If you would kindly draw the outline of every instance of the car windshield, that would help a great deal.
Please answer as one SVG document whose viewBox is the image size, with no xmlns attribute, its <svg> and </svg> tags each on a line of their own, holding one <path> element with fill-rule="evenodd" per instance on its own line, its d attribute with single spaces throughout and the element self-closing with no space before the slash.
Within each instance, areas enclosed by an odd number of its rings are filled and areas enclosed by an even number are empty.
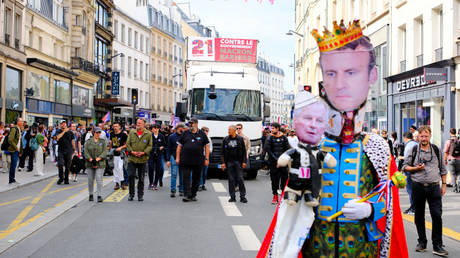
<svg viewBox="0 0 460 258">
<path fill-rule="evenodd" d="M 210 89 L 194 89 L 193 94 L 193 115 L 195 115 L 202 119 L 215 120 L 225 120 L 236 121 L 240 120 L 245 121 L 252 121 L 261 120 L 260 92 L 253 90 L 227 89 L 215 89 L 216 98 L 212 99 L 208 97 L 209 95 Z"/>
</svg>

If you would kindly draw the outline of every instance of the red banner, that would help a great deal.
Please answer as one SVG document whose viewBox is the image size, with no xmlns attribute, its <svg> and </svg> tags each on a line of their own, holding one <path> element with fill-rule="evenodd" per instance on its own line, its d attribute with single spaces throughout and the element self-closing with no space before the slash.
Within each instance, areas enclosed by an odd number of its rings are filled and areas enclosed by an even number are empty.
<svg viewBox="0 0 460 258">
<path fill-rule="evenodd" d="M 215 38 L 216 51 L 215 60 L 221 62 L 226 62 L 249 63 L 256 63 L 257 47 L 257 40 L 247 39 L 241 39 L 219 38 Z"/>
</svg>

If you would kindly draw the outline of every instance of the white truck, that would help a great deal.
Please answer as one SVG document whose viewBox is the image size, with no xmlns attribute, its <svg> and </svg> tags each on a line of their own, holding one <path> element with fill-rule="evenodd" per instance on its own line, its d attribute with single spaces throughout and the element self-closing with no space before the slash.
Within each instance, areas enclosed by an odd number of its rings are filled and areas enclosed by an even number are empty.
<svg viewBox="0 0 460 258">
<path fill-rule="evenodd" d="M 269 106 L 265 103 L 269 103 L 269 99 L 263 96 L 258 80 L 258 73 L 255 62 L 227 62 L 192 60 L 189 53 L 186 63 L 186 80 L 187 92 L 184 96 L 185 103 L 178 106 L 183 106 L 177 115 L 188 118 L 197 117 L 199 127 L 205 126 L 209 128 L 209 136 L 212 141 L 213 147 L 211 155 L 209 168 L 213 169 L 220 168 L 223 138 L 228 135 L 228 127 L 239 123 L 243 125 L 243 132 L 251 140 L 251 147 L 247 167 L 245 171 L 247 178 L 255 178 L 259 169 L 263 166 L 262 147 L 262 131 L 264 118 L 270 115 Z"/>
</svg>

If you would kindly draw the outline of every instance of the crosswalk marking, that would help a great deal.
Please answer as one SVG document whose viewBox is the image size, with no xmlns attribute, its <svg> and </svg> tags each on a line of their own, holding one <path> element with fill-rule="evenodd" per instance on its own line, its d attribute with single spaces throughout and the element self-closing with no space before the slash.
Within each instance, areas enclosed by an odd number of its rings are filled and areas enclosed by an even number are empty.
<svg viewBox="0 0 460 258">
<path fill-rule="evenodd" d="M 239 210 L 234 202 L 228 202 L 229 196 L 220 196 L 218 197 L 221 205 L 227 217 L 228 216 L 242 216 L 241 212 Z"/>
<path fill-rule="evenodd" d="M 226 192 L 226 190 L 223 184 L 221 183 L 217 183 L 213 182 L 212 185 L 214 189 L 215 192 Z"/>
<path fill-rule="evenodd" d="M 233 225 L 232 228 L 240 245 L 242 250 L 245 251 L 258 251 L 261 245 L 261 243 L 249 225 Z"/>
</svg>

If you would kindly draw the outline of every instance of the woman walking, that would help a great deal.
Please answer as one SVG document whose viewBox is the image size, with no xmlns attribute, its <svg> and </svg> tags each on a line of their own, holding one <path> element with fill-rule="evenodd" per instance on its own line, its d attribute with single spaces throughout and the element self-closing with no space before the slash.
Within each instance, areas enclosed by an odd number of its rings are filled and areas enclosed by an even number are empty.
<svg viewBox="0 0 460 258">
<path fill-rule="evenodd" d="M 84 148 L 84 152 L 88 177 L 88 181 L 89 201 L 94 201 L 93 193 L 94 183 L 94 179 L 96 179 L 97 187 L 97 201 L 102 202 L 101 192 L 102 188 L 102 178 L 105 167 L 107 154 L 107 145 L 105 140 L 100 139 L 101 132 L 102 132 L 101 128 L 95 128 L 95 132 L 93 137 L 85 142 Z"/>
<path fill-rule="evenodd" d="M 34 154 L 35 156 L 36 161 L 35 168 L 34 166 L 35 171 L 34 175 L 37 176 L 42 176 L 44 175 L 43 170 L 44 172 L 44 163 L 45 143 L 45 137 L 43 133 L 44 129 L 44 125 L 40 125 L 38 128 L 38 133 L 35 137 L 38 144 L 39 145 Z"/>
</svg>

